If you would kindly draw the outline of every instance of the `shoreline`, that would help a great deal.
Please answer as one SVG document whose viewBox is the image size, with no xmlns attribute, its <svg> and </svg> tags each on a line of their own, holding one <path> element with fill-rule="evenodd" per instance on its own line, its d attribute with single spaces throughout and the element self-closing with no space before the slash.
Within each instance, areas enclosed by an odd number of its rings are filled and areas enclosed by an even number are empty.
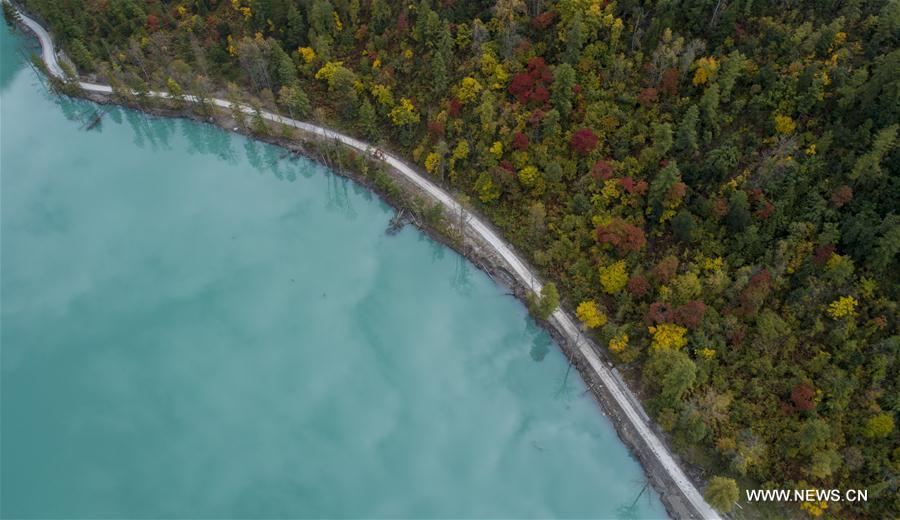
<svg viewBox="0 0 900 520">
<path fill-rule="evenodd" d="M 471 209 L 463 206 L 450 194 L 433 183 L 397 156 L 387 153 L 375 155 L 376 147 L 338 132 L 262 110 L 258 115 L 268 122 L 293 128 L 293 139 L 271 135 L 258 135 L 233 120 L 228 112 L 232 107 L 228 102 L 214 98 L 206 99 L 212 116 L 204 117 L 190 110 L 199 102 L 194 96 L 184 95 L 185 106 L 180 109 L 140 106 L 117 97 L 112 87 L 79 81 L 80 91 L 66 94 L 102 104 L 120 105 L 159 117 L 178 117 L 209 124 L 299 153 L 316 162 L 326 164 L 335 174 L 350 178 L 376 194 L 398 210 L 409 206 L 405 198 L 422 196 L 445 209 L 442 218 L 449 227 L 443 230 L 423 220 L 410 222 L 431 238 L 461 254 L 496 282 L 509 288 L 512 295 L 524 303 L 528 295 L 540 291 L 541 285 L 533 270 L 487 221 Z M 683 464 L 665 443 L 665 434 L 648 418 L 639 401 L 608 361 L 602 349 L 581 333 L 569 309 L 559 307 L 549 319 L 536 321 L 549 332 L 571 364 L 576 368 L 604 414 L 612 423 L 619 437 L 641 464 L 651 486 L 657 491 L 668 514 L 674 518 L 721 518 L 703 499 L 694 482 L 700 480 L 696 474 L 688 477 Z M 338 143 L 362 155 L 367 164 L 379 164 L 399 190 L 398 194 L 385 193 L 367 176 L 343 165 L 339 167 L 314 154 L 310 147 L 333 146 Z M 51 80 L 65 82 L 50 36 L 43 27 L 16 8 L 21 18 L 20 24 L 36 35 L 41 45 L 43 63 Z M 164 101 L 172 99 L 166 92 L 150 92 L 149 98 Z M 245 115 L 258 114 L 247 104 L 236 107 Z M 448 231 L 460 234 L 459 240 L 447 235 Z M 459 214 L 461 226 L 452 217 Z"/>
</svg>

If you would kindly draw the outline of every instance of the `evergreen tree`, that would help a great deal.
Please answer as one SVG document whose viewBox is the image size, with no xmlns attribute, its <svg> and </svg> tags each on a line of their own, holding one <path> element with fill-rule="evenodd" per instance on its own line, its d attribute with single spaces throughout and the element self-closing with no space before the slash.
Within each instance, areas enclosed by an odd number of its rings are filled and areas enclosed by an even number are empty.
<svg viewBox="0 0 900 520">
<path fill-rule="evenodd" d="M 374 141 L 377 141 L 379 133 L 376 117 L 375 109 L 366 97 L 360 105 L 358 125 L 360 129 L 367 138 Z"/>
<path fill-rule="evenodd" d="M 300 7 L 291 2 L 287 10 L 287 26 L 285 34 L 285 41 L 289 51 L 294 51 L 308 42 L 307 35 L 308 29 L 304 14 L 298 7 Z"/>
<path fill-rule="evenodd" d="M 568 119 L 572 109 L 573 88 L 576 81 L 576 74 L 574 69 L 567 63 L 563 63 L 557 67 L 554 73 L 554 78 L 551 90 L 551 99 L 558 112 L 564 119 Z"/>
<path fill-rule="evenodd" d="M 698 151 L 697 129 L 697 125 L 699 121 L 699 108 L 695 105 L 691 105 L 685 112 L 679 124 L 676 145 L 679 150 L 691 155 Z"/>
</svg>

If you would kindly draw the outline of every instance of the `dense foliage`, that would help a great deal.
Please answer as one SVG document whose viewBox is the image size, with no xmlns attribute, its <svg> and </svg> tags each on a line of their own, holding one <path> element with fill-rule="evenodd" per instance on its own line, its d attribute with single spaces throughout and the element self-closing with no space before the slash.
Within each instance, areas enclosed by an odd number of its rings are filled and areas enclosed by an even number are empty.
<svg viewBox="0 0 900 520">
<path fill-rule="evenodd" d="M 242 95 L 296 116 L 311 117 L 402 150 L 438 182 L 465 195 L 559 288 L 560 298 L 586 322 L 586 329 L 621 363 L 641 367 L 648 408 L 687 460 L 748 487 L 869 489 L 869 502 L 802 506 L 796 514 L 887 517 L 900 512 L 898 435 L 897 304 L 900 287 L 900 153 L 897 146 L 900 117 L 900 0 L 618 0 L 425 0 L 404 3 L 385 0 L 29 0 L 26 5 L 46 19 L 79 69 L 131 88 Z M 720 478 L 707 493 L 726 506 L 737 498 L 729 483 Z"/>
</svg>

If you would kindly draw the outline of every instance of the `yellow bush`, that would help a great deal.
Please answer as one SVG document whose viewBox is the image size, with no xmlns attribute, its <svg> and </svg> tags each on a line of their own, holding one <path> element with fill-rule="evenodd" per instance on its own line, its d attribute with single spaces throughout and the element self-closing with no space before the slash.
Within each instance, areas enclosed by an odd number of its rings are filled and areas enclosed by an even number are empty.
<svg viewBox="0 0 900 520">
<path fill-rule="evenodd" d="M 845 296 L 838 299 L 829 304 L 827 311 L 828 315 L 837 320 L 847 316 L 851 316 L 855 314 L 855 309 L 858 304 L 857 300 L 851 296 Z"/>
<path fill-rule="evenodd" d="M 518 176 L 521 183 L 526 187 L 532 187 L 538 182 L 539 173 L 536 167 L 532 166 L 527 166 L 518 172 Z"/>
<path fill-rule="evenodd" d="M 775 115 L 774 119 L 775 121 L 775 128 L 777 132 L 784 135 L 788 135 L 794 132 L 796 128 L 796 124 L 793 119 L 789 116 L 781 115 Z"/>
<path fill-rule="evenodd" d="M 621 194 L 619 190 L 619 181 L 616 179 L 609 179 L 604 181 L 604 185 L 601 191 L 601 194 L 606 201 L 609 202 L 614 200 L 618 198 Z"/>
<path fill-rule="evenodd" d="M 457 96 L 460 102 L 464 104 L 475 100 L 479 93 L 481 92 L 482 88 L 481 84 L 475 79 L 471 77 L 466 77 L 462 79 Z"/>
<path fill-rule="evenodd" d="M 820 501 L 818 502 L 803 502 L 800 507 L 807 512 L 810 516 L 814 517 L 818 517 L 822 516 L 824 512 L 828 507 L 828 501 Z"/>
<path fill-rule="evenodd" d="M 608 266 L 599 268 L 600 274 L 600 280 L 603 291 L 609 294 L 615 294 L 619 292 L 624 288 L 628 281 L 628 275 L 625 262 L 624 260 L 620 260 Z"/>
<path fill-rule="evenodd" d="M 394 107 L 394 99 L 390 87 L 378 84 L 373 84 L 370 89 L 373 96 L 378 103 L 383 106 L 390 107 Z"/>
<path fill-rule="evenodd" d="M 595 301 L 591 300 L 587 300 L 580 303 L 576 310 L 576 315 L 584 324 L 587 328 L 595 328 L 600 327 L 606 324 L 608 320 L 607 316 L 599 309 Z"/>
<path fill-rule="evenodd" d="M 315 79 L 324 79 L 330 83 L 331 79 L 335 72 L 339 68 L 343 66 L 343 62 L 339 61 L 333 62 L 329 61 L 324 64 L 315 75 Z"/>
<path fill-rule="evenodd" d="M 709 80 L 714 79 L 716 73 L 718 69 L 718 63 L 715 57 L 701 57 L 697 62 L 697 67 L 692 82 L 695 86 L 703 85 L 709 82 Z"/>
<path fill-rule="evenodd" d="M 629 338 L 627 334 L 622 333 L 617 335 L 611 339 L 608 345 L 609 350 L 615 353 L 620 353 L 624 351 L 628 344 Z"/>
<path fill-rule="evenodd" d="M 653 337 L 652 339 L 651 348 L 655 350 L 664 349 L 678 349 L 686 345 L 687 341 L 685 337 L 688 329 L 675 324 L 666 323 L 656 326 L 652 326 L 647 328 Z"/>
<path fill-rule="evenodd" d="M 460 160 L 464 159 L 468 157 L 470 151 L 468 141 L 464 139 L 460 139 L 452 153 L 452 158 L 455 160 Z"/>
<path fill-rule="evenodd" d="M 401 98 L 400 103 L 390 111 L 389 116 L 394 125 L 399 126 L 415 123 L 420 120 L 420 116 L 412 102 L 407 98 Z"/>
<path fill-rule="evenodd" d="M 430 152 L 427 156 L 425 160 L 425 166 L 426 170 L 430 173 L 434 173 L 438 166 L 440 161 L 440 156 L 434 152 Z"/>
<path fill-rule="evenodd" d="M 302 57 L 304 61 L 308 64 L 314 61 L 316 57 L 315 51 L 310 47 L 298 47 L 298 54 Z"/>
</svg>

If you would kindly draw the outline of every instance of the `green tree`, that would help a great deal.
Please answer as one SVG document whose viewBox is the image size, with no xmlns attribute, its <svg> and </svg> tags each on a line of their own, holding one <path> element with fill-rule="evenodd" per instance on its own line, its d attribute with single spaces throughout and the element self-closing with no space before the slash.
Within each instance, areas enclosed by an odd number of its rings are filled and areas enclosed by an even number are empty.
<svg viewBox="0 0 900 520">
<path fill-rule="evenodd" d="M 288 54 L 282 49 L 280 44 L 273 40 L 273 42 L 270 47 L 272 54 L 272 62 L 275 67 L 274 76 L 279 88 L 283 86 L 294 84 L 297 80 L 297 72 L 295 64 Z"/>
<path fill-rule="evenodd" d="M 863 430 L 863 433 L 865 437 L 876 439 L 880 439 L 888 437 L 894 431 L 894 420 L 892 414 L 884 412 L 882 412 L 866 420 Z"/>
<path fill-rule="evenodd" d="M 736 481 L 730 478 L 719 476 L 714 476 L 709 482 L 704 492 L 704 497 L 711 506 L 723 513 L 728 513 L 733 509 L 739 498 L 739 491 Z"/>
<path fill-rule="evenodd" d="M 176 107 L 176 108 L 180 109 L 184 107 L 184 102 L 183 89 L 172 77 L 168 78 L 166 83 L 168 92 Z"/>
<path fill-rule="evenodd" d="M 699 109 L 703 119 L 704 126 L 711 137 L 715 137 L 719 131 L 720 119 L 719 108 L 720 98 L 718 84 L 712 84 L 704 90 L 704 92 L 698 103 Z"/>
<path fill-rule="evenodd" d="M 726 216 L 726 222 L 728 226 L 732 231 L 737 232 L 743 231 L 751 222 L 750 207 L 748 197 L 746 192 L 742 190 L 735 190 L 730 196 L 729 201 L 728 212 Z"/>
<path fill-rule="evenodd" d="M 366 97 L 361 104 L 359 112 L 359 128 L 368 139 L 376 141 L 379 135 L 379 131 L 376 119 L 376 114 L 374 108 Z"/>
<path fill-rule="evenodd" d="M 572 66 L 567 63 L 562 63 L 554 70 L 554 78 L 551 90 L 551 100 L 559 113 L 564 119 L 568 119 L 572 109 L 573 88 L 576 82 L 576 73 Z"/>
<path fill-rule="evenodd" d="M 529 295 L 529 306 L 532 312 L 540 319 L 545 320 L 549 318 L 559 305 L 559 296 L 557 288 L 555 284 L 551 282 L 543 285 L 539 297 L 532 294 Z"/>
<path fill-rule="evenodd" d="M 895 147 L 897 140 L 898 124 L 894 124 L 880 130 L 873 141 L 872 149 L 868 152 L 862 155 L 856 162 L 850 174 L 850 179 L 858 179 L 864 176 L 870 178 L 876 178 L 883 175 L 883 171 L 881 167 L 881 163 L 886 154 Z"/>
<path fill-rule="evenodd" d="M 299 83 L 296 82 L 288 86 L 284 86 L 280 89 L 278 101 L 281 106 L 287 110 L 291 118 L 304 117 L 309 114 L 310 106 L 309 99 Z"/>
<path fill-rule="evenodd" d="M 677 194 L 672 192 L 676 190 L 676 185 L 682 184 L 680 172 L 675 161 L 670 161 L 656 176 L 651 183 L 648 195 L 648 210 L 654 217 L 658 218 L 666 209 L 671 207 L 675 203 L 680 202 L 680 197 L 675 200 L 674 198 Z"/>
<path fill-rule="evenodd" d="M 672 131 L 672 126 L 668 123 L 652 123 L 652 145 L 642 150 L 640 157 L 641 161 L 646 168 L 653 168 L 657 167 L 660 160 L 664 158 L 671 148 L 673 140 Z"/>
<path fill-rule="evenodd" d="M 77 66 L 84 71 L 89 72 L 94 70 L 94 57 L 81 40 L 76 38 L 71 41 L 70 46 L 71 55 Z"/>
<path fill-rule="evenodd" d="M 685 112 L 678 127 L 678 132 L 676 144 L 677 148 L 683 152 L 692 155 L 698 151 L 697 130 L 697 126 L 699 119 L 699 110 L 696 105 L 691 105 Z"/>
<path fill-rule="evenodd" d="M 678 240 L 686 244 L 692 243 L 693 239 L 695 227 L 696 227 L 694 217 L 688 209 L 682 208 L 672 220 L 672 228 L 674 237 Z"/>
<path fill-rule="evenodd" d="M 297 48 L 307 43 L 307 32 L 308 30 L 303 12 L 292 2 L 288 6 L 286 15 L 287 21 L 287 28 L 285 38 L 286 45 L 289 51 L 296 51 Z"/>
<path fill-rule="evenodd" d="M 567 63 L 576 63 L 579 59 L 585 38 L 585 30 L 582 15 L 579 9 L 575 14 L 570 23 L 566 35 L 566 51 L 565 55 Z"/>
<path fill-rule="evenodd" d="M 644 367 L 643 374 L 644 381 L 658 392 L 660 402 L 663 407 L 678 407 L 682 398 L 695 384 L 697 377 L 697 369 L 695 364 L 684 350 L 672 348 L 660 348 L 652 350 L 650 357 Z"/>
</svg>

